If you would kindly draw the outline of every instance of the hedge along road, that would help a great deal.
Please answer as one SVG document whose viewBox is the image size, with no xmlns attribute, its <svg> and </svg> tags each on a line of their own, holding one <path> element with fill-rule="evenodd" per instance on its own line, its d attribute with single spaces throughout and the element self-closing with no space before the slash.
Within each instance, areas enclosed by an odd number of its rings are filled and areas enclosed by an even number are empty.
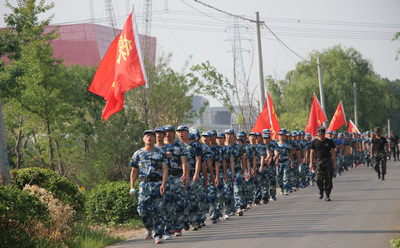
<svg viewBox="0 0 400 248">
<path fill-rule="evenodd" d="M 356 168 L 334 179 L 334 186 L 331 197 L 331 202 L 318 199 L 318 190 L 316 186 L 306 188 L 286 196 L 278 196 L 278 200 L 261 206 L 256 206 L 245 212 L 243 217 L 235 216 L 228 220 L 222 220 L 216 224 L 206 221 L 207 226 L 197 231 L 183 232 L 183 236 L 174 238 L 163 243 L 162 247 L 208 247 L 252 247 L 317 248 L 330 247 L 334 248 L 355 247 L 365 248 L 374 247 L 390 247 L 390 240 L 400 235 L 400 162 L 388 161 L 387 168 L 388 173 L 385 181 L 378 180 L 374 170 L 365 166 Z M 113 248 L 140 247 L 154 247 L 154 240 L 143 240 L 142 234 L 140 236 L 112 246 Z"/>
</svg>

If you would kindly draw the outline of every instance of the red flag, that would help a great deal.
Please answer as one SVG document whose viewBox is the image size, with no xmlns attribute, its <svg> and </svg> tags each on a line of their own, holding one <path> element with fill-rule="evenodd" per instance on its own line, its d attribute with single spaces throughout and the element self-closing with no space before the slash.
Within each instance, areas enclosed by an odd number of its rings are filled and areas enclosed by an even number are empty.
<svg viewBox="0 0 400 248">
<path fill-rule="evenodd" d="M 338 129 L 342 126 L 347 125 L 344 109 L 342 103 L 342 101 L 340 101 L 338 106 L 335 112 L 327 131 L 334 131 Z"/>
<path fill-rule="evenodd" d="M 264 108 L 258 117 L 258 118 L 252 130 L 252 132 L 259 132 L 261 133 L 263 129 L 270 129 L 271 133 L 271 138 L 276 140 L 277 136 L 277 132 L 278 133 L 280 129 L 279 124 L 273 105 L 271 98 L 268 92 L 267 93 L 267 97 L 266 102 Z"/>
<path fill-rule="evenodd" d="M 123 105 L 125 92 L 140 85 L 146 84 L 147 79 L 142 56 L 141 51 L 139 36 L 137 29 L 136 21 L 134 11 L 132 11 L 124 25 L 123 29 L 110 46 L 100 64 L 89 88 L 90 91 L 105 98 L 107 103 L 103 112 L 102 116 L 105 121 L 113 114 L 121 110 Z"/>
<path fill-rule="evenodd" d="M 310 113 L 308 122 L 306 127 L 305 130 L 306 133 L 310 133 L 314 137 L 317 133 L 317 127 L 322 125 L 327 119 L 325 114 L 321 107 L 319 102 L 316 97 L 315 92 L 313 96 L 313 101 Z"/>
<path fill-rule="evenodd" d="M 349 127 L 348 132 L 353 132 L 360 133 L 360 132 L 353 122 L 350 120 L 349 121 Z"/>
</svg>

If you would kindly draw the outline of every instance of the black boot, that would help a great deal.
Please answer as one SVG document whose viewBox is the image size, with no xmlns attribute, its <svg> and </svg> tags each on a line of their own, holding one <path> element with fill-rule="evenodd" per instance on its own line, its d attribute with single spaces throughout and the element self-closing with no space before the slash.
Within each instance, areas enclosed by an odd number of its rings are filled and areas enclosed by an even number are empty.
<svg viewBox="0 0 400 248">
<path fill-rule="evenodd" d="M 385 176 L 386 175 L 382 174 L 382 178 L 380 179 L 385 180 Z"/>
<path fill-rule="evenodd" d="M 319 199 L 322 199 L 323 198 L 324 190 L 322 189 L 323 190 L 320 189 L 319 195 Z"/>
<path fill-rule="evenodd" d="M 329 190 L 330 191 L 326 191 L 326 201 L 331 201 L 330 196 L 331 191 Z"/>
<path fill-rule="evenodd" d="M 380 177 L 380 173 L 378 173 L 378 179 L 382 178 Z"/>
</svg>

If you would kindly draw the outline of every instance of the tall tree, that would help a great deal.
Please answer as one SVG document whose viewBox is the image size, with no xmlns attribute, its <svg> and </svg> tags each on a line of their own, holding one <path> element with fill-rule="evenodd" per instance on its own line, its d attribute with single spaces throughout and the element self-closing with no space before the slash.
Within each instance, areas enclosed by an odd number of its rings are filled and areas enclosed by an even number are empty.
<svg viewBox="0 0 400 248">
<path fill-rule="evenodd" d="M 317 66 L 316 61 L 319 56 L 323 64 L 322 66 L 323 82 L 325 97 L 326 114 L 329 120 L 331 118 L 339 101 L 343 100 L 347 118 L 354 119 L 354 104 L 353 83 L 357 84 L 357 92 L 359 124 L 361 130 L 368 130 L 377 125 L 383 125 L 386 121 L 389 115 L 389 111 L 388 104 L 390 100 L 386 93 L 388 90 L 388 84 L 374 72 L 371 63 L 362 57 L 361 53 L 352 48 L 345 49 L 340 46 L 336 46 L 322 51 L 313 51 L 309 56 L 309 61 L 304 61 L 297 64 L 295 70 L 288 72 L 285 79 L 276 83 L 269 77 L 267 84 L 268 90 L 272 92 L 271 96 L 274 102 L 282 101 L 277 108 L 278 118 L 284 122 L 288 128 L 296 128 L 300 129 L 304 128 L 306 123 L 311 104 L 313 92 L 319 93 Z M 278 113 L 278 107 L 282 111 Z"/>
</svg>

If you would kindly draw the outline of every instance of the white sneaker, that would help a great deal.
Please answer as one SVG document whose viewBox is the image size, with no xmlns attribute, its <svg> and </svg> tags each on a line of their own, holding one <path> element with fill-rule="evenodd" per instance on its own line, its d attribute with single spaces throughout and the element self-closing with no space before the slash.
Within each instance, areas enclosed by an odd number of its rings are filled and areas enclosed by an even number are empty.
<svg viewBox="0 0 400 248">
<path fill-rule="evenodd" d="M 247 207 L 249 209 L 251 209 L 252 205 L 250 204 L 248 204 Z"/>
<path fill-rule="evenodd" d="M 230 219 L 230 216 L 227 214 L 225 214 L 224 217 L 224 219 Z"/>
<path fill-rule="evenodd" d="M 164 241 L 160 238 L 158 237 L 155 237 L 155 244 L 160 244 Z"/>
<path fill-rule="evenodd" d="M 164 240 L 169 240 L 173 239 L 171 235 L 169 234 L 165 234 L 164 236 Z"/>
</svg>

